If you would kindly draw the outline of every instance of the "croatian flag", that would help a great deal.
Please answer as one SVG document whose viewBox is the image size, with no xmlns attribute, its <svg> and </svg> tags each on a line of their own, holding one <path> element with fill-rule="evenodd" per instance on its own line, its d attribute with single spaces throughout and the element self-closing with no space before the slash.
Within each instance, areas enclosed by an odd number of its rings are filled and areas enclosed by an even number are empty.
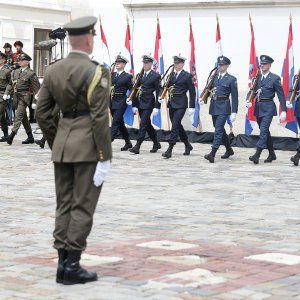
<svg viewBox="0 0 300 300">
<path fill-rule="evenodd" d="M 133 75 L 134 75 L 133 53 L 132 51 L 131 42 L 131 35 L 129 21 L 127 16 L 127 23 L 125 39 L 125 48 L 127 49 L 130 59 L 130 69 L 129 73 Z M 127 105 L 126 111 L 125 112 L 123 116 L 124 123 L 130 126 L 132 126 L 134 122 L 134 115 L 132 111 L 132 105 Z M 127 91 L 127 96 L 129 96 L 129 92 L 131 91 Z"/>
<path fill-rule="evenodd" d="M 249 65 L 248 86 L 249 90 L 252 86 L 252 82 L 254 78 L 257 73 L 259 67 L 258 58 L 256 54 L 255 43 L 254 31 L 252 23 L 251 16 L 249 15 L 250 26 L 251 32 L 251 41 L 250 56 Z M 245 134 L 249 136 L 257 125 L 257 123 L 256 118 L 254 114 L 255 104 L 255 99 L 254 99 L 252 107 L 247 109 L 245 121 Z"/>
<path fill-rule="evenodd" d="M 162 50 L 161 35 L 160 28 L 159 19 L 157 16 L 157 26 L 155 43 L 154 56 L 156 63 L 154 66 L 154 71 L 159 73 L 161 75 L 165 74 L 164 73 L 164 63 Z M 161 110 L 160 110 L 158 114 L 152 118 L 152 123 L 156 126 L 160 128 L 162 127 Z"/>
<path fill-rule="evenodd" d="M 102 61 L 103 65 L 107 68 L 110 68 L 111 62 L 109 50 L 108 45 L 105 34 L 103 28 L 101 18 L 99 15 L 100 31 L 102 47 Z"/>
<path fill-rule="evenodd" d="M 294 64 L 293 41 L 292 22 L 292 18 L 290 15 L 290 21 L 287 46 L 286 53 L 286 54 L 283 65 L 283 70 L 282 75 L 283 81 L 282 81 L 285 98 L 287 98 L 289 91 L 293 84 L 294 70 Z M 280 125 L 282 125 L 286 128 L 296 133 L 297 135 L 298 131 L 298 127 L 294 114 L 294 107 L 292 108 L 287 108 L 287 116 L 286 120 L 282 122 L 280 120 Z M 281 108 L 279 110 L 281 113 Z"/>
<path fill-rule="evenodd" d="M 189 37 L 190 47 L 190 74 L 191 72 L 193 78 L 193 82 L 196 92 L 195 107 L 195 111 L 193 116 L 192 117 L 192 125 L 196 128 L 199 126 L 200 122 L 199 111 L 200 113 L 200 106 L 198 101 L 199 95 L 198 82 L 196 68 L 195 50 L 195 46 L 193 33 L 192 26 L 191 17 L 189 18 L 190 24 L 190 33 Z"/>
</svg>

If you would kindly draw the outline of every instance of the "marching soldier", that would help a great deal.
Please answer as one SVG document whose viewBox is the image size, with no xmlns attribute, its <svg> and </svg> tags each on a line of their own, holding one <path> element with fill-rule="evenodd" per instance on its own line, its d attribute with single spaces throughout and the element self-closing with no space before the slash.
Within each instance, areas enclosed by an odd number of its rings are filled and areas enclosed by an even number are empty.
<svg viewBox="0 0 300 300">
<path fill-rule="evenodd" d="M 140 84 L 138 90 L 137 97 L 133 103 L 133 112 L 136 112 L 138 110 L 140 117 L 140 126 L 136 145 L 132 148 L 128 150 L 135 154 L 139 154 L 140 147 L 145 138 L 146 131 L 153 142 L 153 147 L 149 152 L 153 153 L 157 152 L 161 147 L 160 143 L 158 141 L 156 132 L 154 128 L 151 123 L 151 119 L 150 119 L 152 112 L 154 115 L 158 114 L 160 108 L 160 104 L 157 100 L 159 95 L 160 87 L 161 76 L 157 73 L 152 70 L 153 63 L 155 60 L 154 58 L 148 55 L 142 56 L 143 62 L 143 75 L 140 80 Z M 130 101 L 126 101 L 129 105 L 132 104 Z"/>
<path fill-rule="evenodd" d="M 170 118 L 172 123 L 171 135 L 169 141 L 169 146 L 166 152 L 161 155 L 167 159 L 171 157 L 173 148 L 175 145 L 179 136 L 181 140 L 185 145 L 185 151 L 182 155 L 189 155 L 193 148 L 191 144 L 189 143 L 187 135 L 181 123 L 186 111 L 188 107 L 188 99 L 186 93 L 189 92 L 189 108 L 188 112 L 190 116 L 194 114 L 196 93 L 192 78 L 192 75 L 183 69 L 185 62 L 186 58 L 179 55 L 173 56 L 174 64 L 174 74 L 171 74 L 171 84 L 169 88 L 169 100 L 168 105 Z M 158 100 L 161 102 L 163 100 Z"/>
<path fill-rule="evenodd" d="M 233 76 L 227 73 L 228 68 L 231 63 L 230 59 L 224 56 L 219 56 L 217 60 L 218 67 L 218 71 L 214 79 L 211 94 L 211 101 L 209 111 L 209 113 L 212 117 L 213 125 L 215 129 L 214 138 L 211 152 L 203 157 L 209 161 L 209 162 L 214 163 L 216 153 L 222 144 L 225 146 L 226 150 L 225 154 L 221 156 L 222 159 L 226 159 L 235 154 L 230 144 L 228 136 L 224 127 L 229 116 L 232 123 L 236 120 L 236 116 L 238 109 L 238 96 L 237 79 Z M 200 98 L 200 104 L 202 104 L 201 96 Z M 230 100 L 230 94 L 231 96 L 231 103 Z"/>
<path fill-rule="evenodd" d="M 20 68 L 12 71 L 11 76 L 11 81 L 6 90 L 5 94 L 8 95 L 13 91 L 14 95 L 14 106 L 16 109 L 15 118 L 12 130 L 10 134 L 7 139 L 7 143 L 11 145 L 15 136 L 17 133 L 22 123 L 26 132 L 28 137 L 22 144 L 30 144 L 34 143 L 34 138 L 32 134 L 32 129 L 28 119 L 26 109 L 30 106 L 31 100 L 31 91 L 30 93 L 31 86 L 35 95 L 37 93 L 40 87 L 39 81 L 36 75 L 33 70 L 28 67 L 31 57 L 25 53 L 21 53 L 19 57 L 19 62 Z"/>
<path fill-rule="evenodd" d="M 92 62 L 89 57 L 93 50 L 95 33 L 94 26 L 98 19 L 94 17 L 84 17 L 72 21 L 64 26 L 68 33 L 72 50 L 66 58 L 49 67 L 40 90 L 37 104 L 36 117 L 42 131 L 52 151 L 52 157 L 54 164 L 57 203 L 54 236 L 54 247 L 58 252 L 58 265 L 56 283 L 62 283 L 66 285 L 89 282 L 97 280 L 97 274 L 93 272 L 88 272 L 80 266 L 81 253 L 86 249 L 86 241 L 92 227 L 94 214 L 105 176 L 110 168 L 110 163 L 112 156 L 111 141 L 108 110 L 109 106 L 111 85 L 109 72 L 105 67 Z M 56 117 L 53 111 L 57 105 L 62 113 L 62 117 L 56 126 Z"/>
<path fill-rule="evenodd" d="M 277 115 L 277 111 L 276 106 L 274 102 L 275 93 L 277 94 L 280 104 L 282 111 L 279 118 L 283 122 L 286 118 L 286 103 L 280 77 L 275 74 L 270 72 L 271 64 L 275 61 L 269 56 L 265 55 L 261 55 L 260 58 L 261 71 L 262 75 L 258 79 L 258 81 L 255 92 L 256 94 L 256 101 L 254 115 L 255 113 L 260 130 L 260 134 L 255 154 L 249 157 L 249 160 L 253 162 L 254 164 L 258 164 L 260 156 L 263 150 L 267 148 L 269 152 L 269 154 L 266 160 L 264 160 L 265 163 L 269 163 L 276 159 L 276 155 L 274 151 L 272 138 L 269 130 L 273 117 Z M 247 101 L 246 107 L 248 108 L 252 106 L 251 102 Z M 250 93 L 249 91 L 248 95 L 249 97 Z"/>
<path fill-rule="evenodd" d="M 112 81 L 111 102 L 110 109 L 113 117 L 111 129 L 111 137 L 112 141 L 115 139 L 119 131 L 121 132 L 122 136 L 125 141 L 125 145 L 121 149 L 121 151 L 125 151 L 132 148 L 132 144 L 129 138 L 129 134 L 127 129 L 124 123 L 123 116 L 126 110 L 127 106 L 126 101 L 127 97 L 126 94 L 128 90 L 130 91 L 133 85 L 132 76 L 124 71 L 125 66 L 128 61 L 124 56 L 118 55 L 115 61 L 115 67 L 117 71 L 112 73 Z"/>
<path fill-rule="evenodd" d="M 8 126 L 5 114 L 6 103 L 9 96 L 5 94 L 6 89 L 8 85 L 10 82 L 11 76 L 11 72 L 9 68 L 5 64 L 6 60 L 6 56 L 4 53 L 0 52 L 0 121 L 1 127 L 4 135 L 5 136 L 1 137 L 0 142 L 5 142 L 8 136 Z"/>
<path fill-rule="evenodd" d="M 286 107 L 289 108 L 293 108 L 293 104 L 289 101 L 292 91 L 293 92 L 295 93 L 295 97 L 294 102 L 295 100 L 295 105 L 294 114 L 297 120 L 299 126 L 300 128 L 300 81 L 298 77 L 298 75 L 294 76 L 294 82 L 293 86 L 295 90 L 296 91 L 290 90 L 288 97 L 288 99 L 286 102 Z M 300 138 L 297 145 L 297 151 L 295 155 L 290 158 L 290 159 L 296 167 L 297 166 L 298 166 L 300 158 Z M 298 84 L 294 83 L 297 79 Z"/>
</svg>

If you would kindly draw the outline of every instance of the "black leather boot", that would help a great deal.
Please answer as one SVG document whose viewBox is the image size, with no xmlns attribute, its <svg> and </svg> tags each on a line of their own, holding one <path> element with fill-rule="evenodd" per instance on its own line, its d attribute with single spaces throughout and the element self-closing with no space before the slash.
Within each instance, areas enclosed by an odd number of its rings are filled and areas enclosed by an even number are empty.
<svg viewBox="0 0 300 300">
<path fill-rule="evenodd" d="M 167 159 L 172 157 L 172 152 L 174 145 L 175 144 L 169 144 L 169 146 L 166 152 L 165 152 L 161 155 Z"/>
<path fill-rule="evenodd" d="M 9 145 L 11 145 L 16 134 L 13 130 L 7 138 L 6 141 Z"/>
<path fill-rule="evenodd" d="M 300 150 L 298 150 L 296 154 L 289 159 L 293 162 L 293 164 L 296 166 L 298 166 L 300 158 Z"/>
<path fill-rule="evenodd" d="M 128 150 L 130 151 L 130 152 L 135 154 L 139 154 L 141 152 L 139 152 L 141 144 L 142 144 L 142 141 L 137 141 L 136 145 L 132 148 Z"/>
<path fill-rule="evenodd" d="M 190 153 L 193 149 L 192 145 L 187 141 L 183 144 L 185 144 L 185 150 L 183 154 L 184 155 L 190 155 Z"/>
<path fill-rule="evenodd" d="M 210 153 L 205 155 L 204 158 L 210 162 L 210 163 L 214 163 L 215 155 L 218 149 L 214 148 L 213 147 Z"/>
<path fill-rule="evenodd" d="M 58 249 L 58 265 L 56 278 L 56 282 L 59 283 L 63 283 L 64 275 L 67 259 L 68 254 L 67 250 L 63 249 Z"/>
<path fill-rule="evenodd" d="M 46 141 L 44 137 L 41 137 L 43 138 L 39 140 L 35 140 L 35 143 L 41 147 L 39 148 L 42 148 L 43 149 L 45 145 L 45 141 Z"/>
<path fill-rule="evenodd" d="M 71 250 L 73 251 L 68 251 L 68 253 L 66 265 L 64 273 L 63 285 L 69 285 L 88 282 L 97 281 L 98 278 L 97 273 L 93 272 L 89 272 L 84 269 L 80 266 L 81 251 L 77 250 Z"/>
<path fill-rule="evenodd" d="M 154 142 L 153 147 L 150 151 L 150 153 L 156 153 L 160 148 L 161 150 L 161 144 L 158 142 Z"/>
<path fill-rule="evenodd" d="M 221 156 L 221 159 L 226 159 L 235 154 L 234 153 L 234 152 L 232 148 L 230 147 L 231 148 L 227 148 L 225 153 L 223 153 L 225 154 Z"/>
<path fill-rule="evenodd" d="M 125 144 L 121 149 L 121 151 L 126 151 L 131 148 L 133 147 L 131 141 L 130 140 L 126 140 L 125 143 Z"/>
<path fill-rule="evenodd" d="M 6 142 L 8 137 L 8 131 L 4 130 L 6 131 L 3 131 L 4 134 L 5 135 L 0 138 L 0 142 Z"/>
<path fill-rule="evenodd" d="M 259 163 L 259 159 L 263 149 L 258 147 L 257 147 L 256 151 L 254 155 L 249 157 L 249 160 L 253 162 L 254 164 L 258 164 Z"/>
<path fill-rule="evenodd" d="M 34 142 L 34 138 L 32 134 L 32 132 L 29 132 L 27 133 L 28 137 L 26 140 L 22 141 L 22 144 L 33 144 Z"/>
<path fill-rule="evenodd" d="M 264 163 L 271 163 L 272 161 L 277 159 L 276 155 L 273 148 L 268 148 L 269 152 L 269 154 L 266 160 L 264 160 Z"/>
</svg>

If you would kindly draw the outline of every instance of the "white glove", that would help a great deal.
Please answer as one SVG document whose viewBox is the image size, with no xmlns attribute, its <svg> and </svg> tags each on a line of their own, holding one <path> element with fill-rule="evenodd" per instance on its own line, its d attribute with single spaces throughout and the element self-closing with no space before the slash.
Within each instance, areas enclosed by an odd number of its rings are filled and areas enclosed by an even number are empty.
<svg viewBox="0 0 300 300">
<path fill-rule="evenodd" d="M 161 104 L 164 103 L 164 99 L 158 98 L 158 102 Z"/>
<path fill-rule="evenodd" d="M 282 111 L 280 114 L 279 118 L 281 122 L 285 121 L 286 119 L 286 111 Z"/>
<path fill-rule="evenodd" d="M 195 110 L 195 108 L 189 108 L 188 111 L 188 115 L 191 116 L 194 114 Z"/>
<path fill-rule="evenodd" d="M 289 102 L 291 101 L 286 101 L 286 107 L 288 108 L 292 108 L 293 107 L 292 103 Z"/>
<path fill-rule="evenodd" d="M 199 98 L 198 102 L 200 106 L 204 105 L 205 104 L 203 100 L 201 99 L 203 98 Z"/>
<path fill-rule="evenodd" d="M 97 164 L 95 172 L 93 177 L 93 181 L 95 186 L 98 187 L 102 185 L 107 174 L 111 167 L 111 163 L 110 160 L 106 160 L 108 161 L 99 161 Z"/>
<path fill-rule="evenodd" d="M 248 101 L 246 103 L 246 107 L 249 108 L 253 107 L 252 106 L 252 103 Z"/>
<path fill-rule="evenodd" d="M 37 105 L 36 103 L 32 103 L 31 107 L 34 111 L 36 109 Z"/>
<path fill-rule="evenodd" d="M 34 98 L 36 100 L 38 100 L 39 96 L 37 95 L 35 95 Z"/>
<path fill-rule="evenodd" d="M 9 99 L 8 96 L 9 95 L 4 94 L 3 96 L 3 100 L 5 100 Z"/>
<path fill-rule="evenodd" d="M 128 98 L 126 100 L 127 105 L 132 105 L 132 101 Z"/>
<path fill-rule="evenodd" d="M 135 115 L 136 112 L 138 112 L 138 108 L 134 107 L 132 107 L 132 111 Z"/>
<path fill-rule="evenodd" d="M 161 109 L 155 108 L 154 107 L 152 114 L 153 112 L 153 116 L 159 115 L 158 114 L 160 110 Z"/>
<path fill-rule="evenodd" d="M 231 123 L 233 123 L 236 119 L 236 115 L 238 114 L 234 113 L 231 113 L 230 118 Z"/>
</svg>

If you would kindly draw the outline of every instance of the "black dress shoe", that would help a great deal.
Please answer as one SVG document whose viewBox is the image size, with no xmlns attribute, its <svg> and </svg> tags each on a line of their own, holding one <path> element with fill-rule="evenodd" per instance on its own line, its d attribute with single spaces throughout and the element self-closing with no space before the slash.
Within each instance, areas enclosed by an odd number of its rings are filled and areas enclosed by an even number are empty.
<svg viewBox="0 0 300 300">
<path fill-rule="evenodd" d="M 45 145 L 45 139 L 42 138 L 41 140 L 35 140 L 35 143 L 41 147 L 39 148 L 42 148 L 43 149 Z"/>
<path fill-rule="evenodd" d="M 121 151 L 126 151 L 131 148 L 133 147 L 131 142 L 126 142 L 125 144 L 121 149 Z"/>
<path fill-rule="evenodd" d="M 258 164 L 259 162 L 259 157 L 255 155 L 251 156 L 249 158 L 250 162 L 251 160 L 254 164 Z"/>
<path fill-rule="evenodd" d="M 7 144 L 11 145 L 16 134 L 16 133 L 12 131 L 8 137 L 6 139 Z"/>
<path fill-rule="evenodd" d="M 211 163 L 215 163 L 214 162 L 215 157 L 214 157 L 211 153 L 207 154 L 203 157 Z"/>
<path fill-rule="evenodd" d="M 171 158 L 172 156 L 172 151 L 174 146 L 173 144 L 169 144 L 169 146 L 166 152 L 163 153 L 162 156 L 167 159 Z"/>
<path fill-rule="evenodd" d="M 192 145 L 189 143 L 185 145 L 185 153 L 184 151 L 183 155 L 190 155 L 190 153 L 193 149 Z"/>
<path fill-rule="evenodd" d="M 0 138 L 0 142 L 6 142 L 7 140 L 7 136 L 3 136 Z"/>
<path fill-rule="evenodd" d="M 221 156 L 222 159 L 226 159 L 235 154 L 234 153 L 234 152 L 232 148 L 229 149 L 225 151 L 227 152 L 223 153 L 225 154 Z"/>
<path fill-rule="evenodd" d="M 267 159 L 264 160 L 264 163 L 271 163 L 272 161 L 277 159 L 276 154 L 275 156 L 275 152 L 274 154 L 269 154 L 269 157 L 268 155 Z"/>
<path fill-rule="evenodd" d="M 300 165 L 299 164 L 300 155 L 297 154 L 293 156 L 289 159 L 293 162 L 293 164 L 296 166 Z"/>
<path fill-rule="evenodd" d="M 156 153 L 160 148 L 161 150 L 161 144 L 159 143 L 155 143 L 157 144 L 153 144 L 153 147 L 150 151 L 150 153 Z"/>
<path fill-rule="evenodd" d="M 80 266 L 79 262 L 74 262 L 76 263 L 73 263 L 69 266 L 65 268 L 64 275 L 63 284 L 66 285 L 71 285 L 81 283 L 81 284 L 98 280 L 98 276 L 97 273 L 93 272 L 89 272 L 84 269 Z"/>
<path fill-rule="evenodd" d="M 34 142 L 34 138 L 32 137 L 28 137 L 26 140 L 22 141 L 22 144 L 33 144 Z"/>
</svg>

